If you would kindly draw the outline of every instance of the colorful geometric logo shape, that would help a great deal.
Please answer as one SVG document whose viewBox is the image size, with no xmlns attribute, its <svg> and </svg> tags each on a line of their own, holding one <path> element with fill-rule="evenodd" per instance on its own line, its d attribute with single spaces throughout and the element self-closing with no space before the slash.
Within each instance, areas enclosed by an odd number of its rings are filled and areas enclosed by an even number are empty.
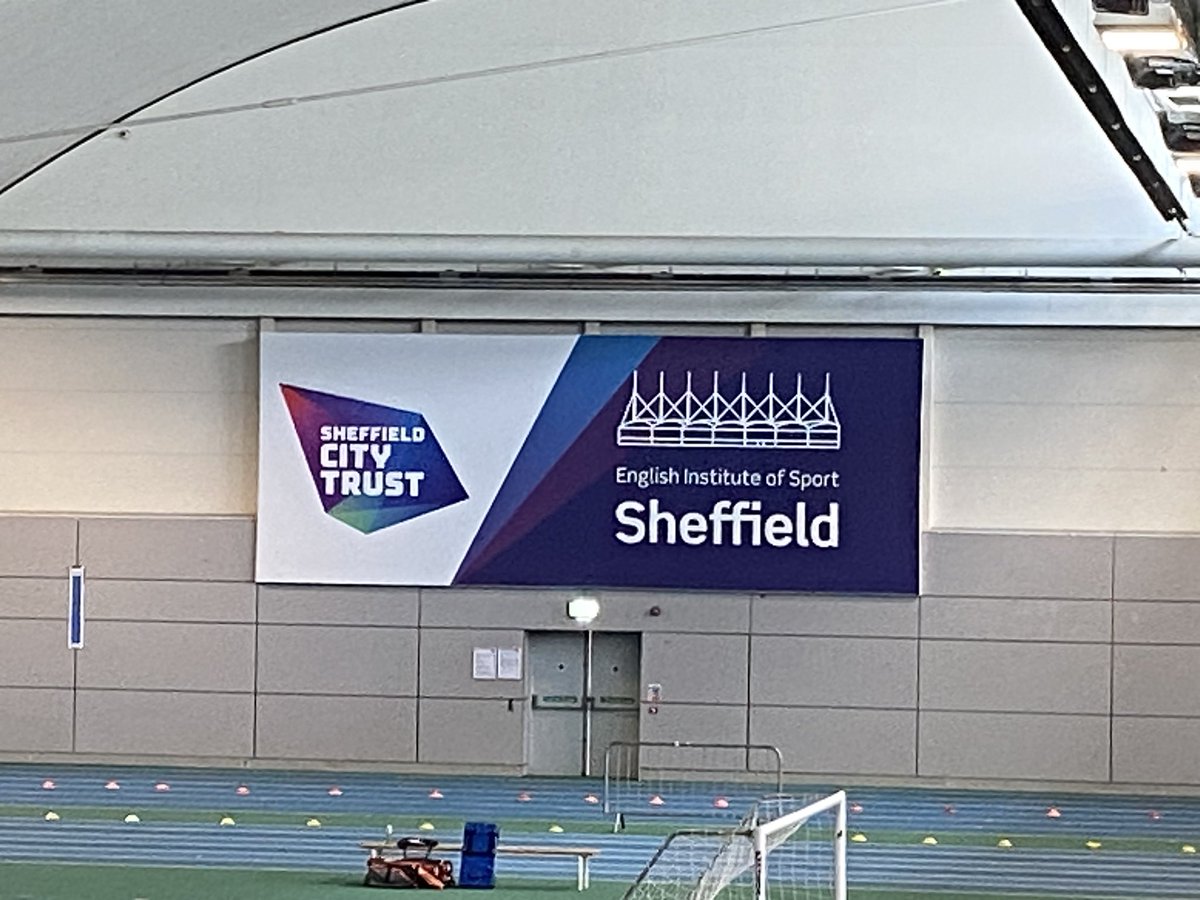
<svg viewBox="0 0 1200 900">
<path fill-rule="evenodd" d="M 331 516 L 366 535 L 465 500 L 469 497 L 423 414 L 285 384 L 279 384 L 323 509 Z"/>
</svg>

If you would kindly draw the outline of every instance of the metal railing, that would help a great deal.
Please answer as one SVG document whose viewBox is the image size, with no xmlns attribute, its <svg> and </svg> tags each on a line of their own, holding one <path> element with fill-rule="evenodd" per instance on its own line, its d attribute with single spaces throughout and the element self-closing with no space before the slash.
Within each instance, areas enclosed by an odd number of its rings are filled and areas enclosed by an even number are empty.
<svg viewBox="0 0 1200 900">
<path fill-rule="evenodd" d="M 783 757 L 779 748 L 768 744 L 713 743 L 682 741 L 618 741 L 607 746 L 604 758 L 603 811 L 614 818 L 614 830 L 621 830 L 628 815 L 665 817 L 680 821 L 717 818 L 739 820 L 762 795 L 783 793 Z"/>
</svg>

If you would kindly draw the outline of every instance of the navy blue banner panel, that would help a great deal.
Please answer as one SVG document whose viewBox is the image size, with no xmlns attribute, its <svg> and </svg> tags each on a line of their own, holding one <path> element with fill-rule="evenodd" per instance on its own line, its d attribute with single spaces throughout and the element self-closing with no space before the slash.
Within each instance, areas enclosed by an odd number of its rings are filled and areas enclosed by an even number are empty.
<svg viewBox="0 0 1200 900">
<path fill-rule="evenodd" d="M 912 339 L 737 339 L 628 336 L 522 337 L 271 335 L 264 343 L 259 580 L 389 584 L 527 585 L 911 595 L 918 591 L 922 343 Z"/>
</svg>

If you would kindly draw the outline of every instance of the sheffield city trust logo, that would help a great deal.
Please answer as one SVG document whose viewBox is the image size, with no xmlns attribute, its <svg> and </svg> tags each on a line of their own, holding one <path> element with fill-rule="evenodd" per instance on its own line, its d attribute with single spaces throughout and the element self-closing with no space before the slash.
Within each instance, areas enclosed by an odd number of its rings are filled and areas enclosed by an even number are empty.
<svg viewBox="0 0 1200 900">
<path fill-rule="evenodd" d="M 757 396 L 747 391 L 747 374 L 741 373 L 739 392 L 721 394 L 720 373 L 714 371 L 711 392 L 699 394 L 693 390 L 692 372 L 687 372 L 684 391 L 672 394 L 666 389 L 664 373 L 659 373 L 657 391 L 646 398 L 639 390 L 638 373 L 634 370 L 631 393 L 617 431 L 617 446 L 821 450 L 841 450 L 842 430 L 831 396 L 829 374 L 825 376 L 823 392 L 814 399 L 804 395 L 801 376 L 797 373 L 794 395 L 780 397 L 776 391 L 774 374 L 769 375 L 765 393 Z"/>
<path fill-rule="evenodd" d="M 365 535 L 467 499 L 467 494 L 422 413 L 380 405 L 285 384 L 279 385 L 324 511 Z"/>
</svg>

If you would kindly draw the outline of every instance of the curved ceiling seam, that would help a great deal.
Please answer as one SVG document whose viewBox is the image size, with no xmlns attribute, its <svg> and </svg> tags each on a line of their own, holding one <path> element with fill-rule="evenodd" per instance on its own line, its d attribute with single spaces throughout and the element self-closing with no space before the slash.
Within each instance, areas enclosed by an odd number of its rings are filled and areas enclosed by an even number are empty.
<svg viewBox="0 0 1200 900">
<path fill-rule="evenodd" d="M 61 137 L 87 130 L 87 138 L 66 149 L 0 190 L 0 195 L 54 160 L 120 124 L 144 126 L 155 125 L 312 103 L 344 99 L 373 94 L 473 80 L 683 48 L 801 28 L 956 4 L 964 0 L 913 0 L 896 6 L 790 21 L 752 28 L 727 31 L 590 52 L 392 82 L 384 82 L 294 96 L 265 98 L 249 102 L 132 119 L 141 112 L 202 82 L 289 45 L 334 31 L 333 26 L 255 54 L 178 88 L 110 122 L 97 123 L 14 136 L 0 136 L 0 146 L 54 137 Z M 429 0 L 410 1 L 402 6 L 412 6 Z M 376 12 L 366 17 L 373 17 L 383 14 Z"/>
<path fill-rule="evenodd" d="M 222 65 L 173 88 L 122 114 L 103 124 L 84 126 L 85 134 L 77 140 L 57 151 L 0 187 L 0 197 L 58 160 L 71 153 L 105 133 L 113 127 L 129 121 L 132 117 L 198 85 L 277 51 L 371 19 L 394 13 L 410 7 L 424 4 L 432 0 L 403 0 L 378 9 L 327 25 L 284 40 Z"/>
</svg>

